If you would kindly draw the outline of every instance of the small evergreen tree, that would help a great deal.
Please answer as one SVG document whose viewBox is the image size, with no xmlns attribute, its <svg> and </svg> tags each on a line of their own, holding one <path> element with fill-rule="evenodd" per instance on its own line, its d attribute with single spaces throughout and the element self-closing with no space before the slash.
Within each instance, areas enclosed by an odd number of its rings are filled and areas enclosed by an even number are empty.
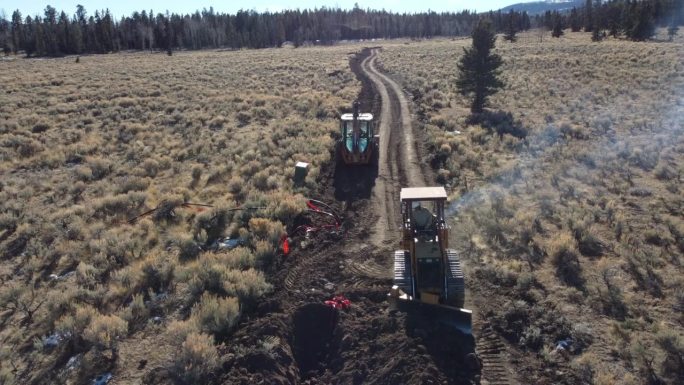
<svg viewBox="0 0 684 385">
<path fill-rule="evenodd" d="M 472 32 L 472 47 L 468 48 L 464 48 L 464 54 L 457 65 L 459 72 L 459 76 L 456 83 L 459 92 L 466 97 L 472 97 L 471 112 L 476 113 L 481 113 L 487 102 L 487 98 L 505 85 L 499 78 L 500 72 L 499 68 L 503 63 L 502 58 L 497 54 L 490 52 L 495 45 L 496 37 L 491 29 L 490 23 L 484 20 L 480 20 Z"/>
<path fill-rule="evenodd" d="M 581 30 L 582 22 L 581 24 L 581 19 L 577 10 L 574 6 L 570 14 L 569 18 L 569 22 L 570 26 L 572 32 L 578 32 Z"/>
<path fill-rule="evenodd" d="M 513 11 L 510 11 L 507 18 L 507 24 L 506 31 L 503 39 L 512 42 L 516 42 L 517 38 L 516 33 L 517 33 L 516 22 Z"/>
<path fill-rule="evenodd" d="M 586 0 L 585 9 L 584 28 L 585 32 L 591 32 L 594 25 L 593 10 L 593 4 L 592 0 Z"/>
<path fill-rule="evenodd" d="M 620 33 L 618 27 L 619 26 L 615 23 L 614 23 L 610 25 L 609 35 L 613 37 L 613 38 L 617 38 L 618 37 Z"/>
<path fill-rule="evenodd" d="M 668 35 L 669 41 L 673 41 L 674 37 L 677 35 L 679 28 L 676 22 L 676 20 L 673 16 L 670 26 L 668 28 Z"/>
<path fill-rule="evenodd" d="M 652 14 L 653 13 L 649 3 L 645 3 L 638 7 L 637 8 L 638 11 L 634 14 L 632 16 L 635 20 L 631 28 L 626 31 L 627 36 L 634 41 L 643 41 L 651 38 L 655 33 L 655 25 Z"/>
<path fill-rule="evenodd" d="M 12 44 L 13 50 L 15 54 L 19 51 L 19 49 L 25 45 L 24 28 L 22 21 L 22 16 L 19 10 L 15 10 L 12 15 L 11 23 L 12 37 Z"/>
<path fill-rule="evenodd" d="M 522 14 L 520 22 L 520 26 L 519 24 L 521 30 L 529 30 L 531 27 L 531 23 L 530 18 L 527 12 L 525 10 Z"/>
<path fill-rule="evenodd" d="M 552 36 L 558 38 L 564 34 L 563 28 L 562 19 L 559 13 L 556 12 L 554 16 L 554 21 L 553 25 Z"/>
<path fill-rule="evenodd" d="M 603 41 L 603 35 L 598 27 L 594 27 L 592 30 L 592 41 L 595 42 L 600 42 L 602 39 Z"/>
</svg>

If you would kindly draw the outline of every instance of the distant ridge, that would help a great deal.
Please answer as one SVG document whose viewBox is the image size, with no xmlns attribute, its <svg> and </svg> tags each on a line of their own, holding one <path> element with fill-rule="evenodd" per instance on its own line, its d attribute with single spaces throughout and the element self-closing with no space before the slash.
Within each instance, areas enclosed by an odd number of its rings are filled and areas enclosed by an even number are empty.
<svg viewBox="0 0 684 385">
<path fill-rule="evenodd" d="M 547 11 L 564 11 L 569 10 L 575 7 L 579 8 L 585 5 L 583 0 L 547 0 L 545 1 L 541 1 L 518 3 L 507 6 L 501 9 L 502 12 L 507 12 L 511 10 L 522 12 L 526 11 L 530 16 L 544 13 Z"/>
</svg>

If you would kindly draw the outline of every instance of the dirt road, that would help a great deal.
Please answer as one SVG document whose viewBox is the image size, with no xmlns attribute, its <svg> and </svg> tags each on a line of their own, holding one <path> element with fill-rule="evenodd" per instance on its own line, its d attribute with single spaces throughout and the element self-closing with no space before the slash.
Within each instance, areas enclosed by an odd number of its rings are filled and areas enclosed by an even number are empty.
<svg viewBox="0 0 684 385">
<path fill-rule="evenodd" d="M 435 330 L 426 320 L 388 311 L 386 296 L 391 283 L 391 255 L 399 240 L 398 199 L 401 186 L 424 186 L 426 182 L 419 165 L 408 101 L 396 83 L 378 71 L 378 50 L 364 50 L 360 56 L 352 60 L 352 67 L 364 86 L 358 99 L 365 100 L 364 111 L 371 110 L 379 119 L 380 149 L 377 173 L 359 169 L 347 170 L 346 174 L 330 170 L 323 178 L 319 192 L 322 199 L 331 202 L 343 212 L 346 231 L 342 239 L 319 233 L 296 247 L 290 255 L 275 264 L 268 275 L 275 288 L 273 295 L 263 301 L 246 322 L 238 329 L 223 353 L 225 371 L 218 382 L 225 384 L 267 383 L 272 384 L 472 384 L 474 375 L 459 360 L 459 342 L 454 340 L 449 330 Z M 345 295 L 352 303 L 348 309 L 338 312 L 322 303 L 337 294 Z M 346 182 L 358 183 L 365 182 L 367 188 L 355 193 L 343 188 Z"/>
<path fill-rule="evenodd" d="M 378 129 L 380 137 L 380 149 L 378 171 L 378 176 L 372 195 L 372 204 L 378 217 L 373 227 L 371 241 L 374 246 L 380 247 L 397 242 L 399 222 L 397 217 L 399 193 L 401 188 L 410 186 L 415 187 L 425 186 L 426 181 L 422 174 L 416 151 L 408 102 L 400 87 L 391 79 L 377 70 L 377 62 L 379 49 L 373 49 L 370 55 L 361 63 L 361 69 L 372 82 L 382 101 L 381 112 L 379 119 Z"/>
</svg>

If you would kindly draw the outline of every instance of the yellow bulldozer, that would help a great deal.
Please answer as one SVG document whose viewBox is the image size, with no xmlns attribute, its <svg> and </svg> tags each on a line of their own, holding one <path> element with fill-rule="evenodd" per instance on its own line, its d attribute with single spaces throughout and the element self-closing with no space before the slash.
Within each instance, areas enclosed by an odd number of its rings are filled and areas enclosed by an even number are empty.
<svg viewBox="0 0 684 385">
<path fill-rule="evenodd" d="M 390 308 L 409 313 L 419 313 L 455 328 L 467 335 L 472 336 L 472 311 L 463 308 L 465 296 L 464 276 L 459 258 L 455 250 L 448 248 L 448 236 L 449 228 L 445 219 L 445 206 L 448 198 L 444 187 L 418 187 L 416 188 L 403 188 L 400 193 L 402 222 L 402 249 L 394 252 L 394 278 L 392 288 L 388 296 Z"/>
</svg>

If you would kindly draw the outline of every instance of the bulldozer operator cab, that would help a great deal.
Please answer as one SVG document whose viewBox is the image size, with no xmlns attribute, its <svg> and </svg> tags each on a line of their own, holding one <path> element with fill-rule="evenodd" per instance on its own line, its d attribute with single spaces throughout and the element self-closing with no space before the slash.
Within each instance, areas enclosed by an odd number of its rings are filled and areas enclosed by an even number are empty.
<svg viewBox="0 0 684 385">
<path fill-rule="evenodd" d="M 341 133 L 346 150 L 351 153 L 365 153 L 373 138 L 372 114 L 368 113 L 357 114 L 356 119 L 354 114 L 343 114 L 341 118 Z"/>
<path fill-rule="evenodd" d="M 447 246 L 447 227 L 444 217 L 444 206 L 447 198 L 444 188 L 425 187 L 419 188 L 402 189 L 401 197 L 404 237 L 404 248 L 410 252 L 415 257 L 413 262 L 418 285 L 416 294 L 422 297 L 435 296 L 431 299 L 421 298 L 427 302 L 434 302 L 438 300 L 439 294 L 442 290 L 442 283 L 444 279 L 444 251 Z"/>
<path fill-rule="evenodd" d="M 422 201 L 412 202 L 411 218 L 410 218 L 413 225 L 413 229 L 416 234 L 427 235 L 436 231 L 436 215 L 432 213 L 435 211 L 425 207 Z M 429 202 L 425 202 L 429 204 Z"/>
</svg>

